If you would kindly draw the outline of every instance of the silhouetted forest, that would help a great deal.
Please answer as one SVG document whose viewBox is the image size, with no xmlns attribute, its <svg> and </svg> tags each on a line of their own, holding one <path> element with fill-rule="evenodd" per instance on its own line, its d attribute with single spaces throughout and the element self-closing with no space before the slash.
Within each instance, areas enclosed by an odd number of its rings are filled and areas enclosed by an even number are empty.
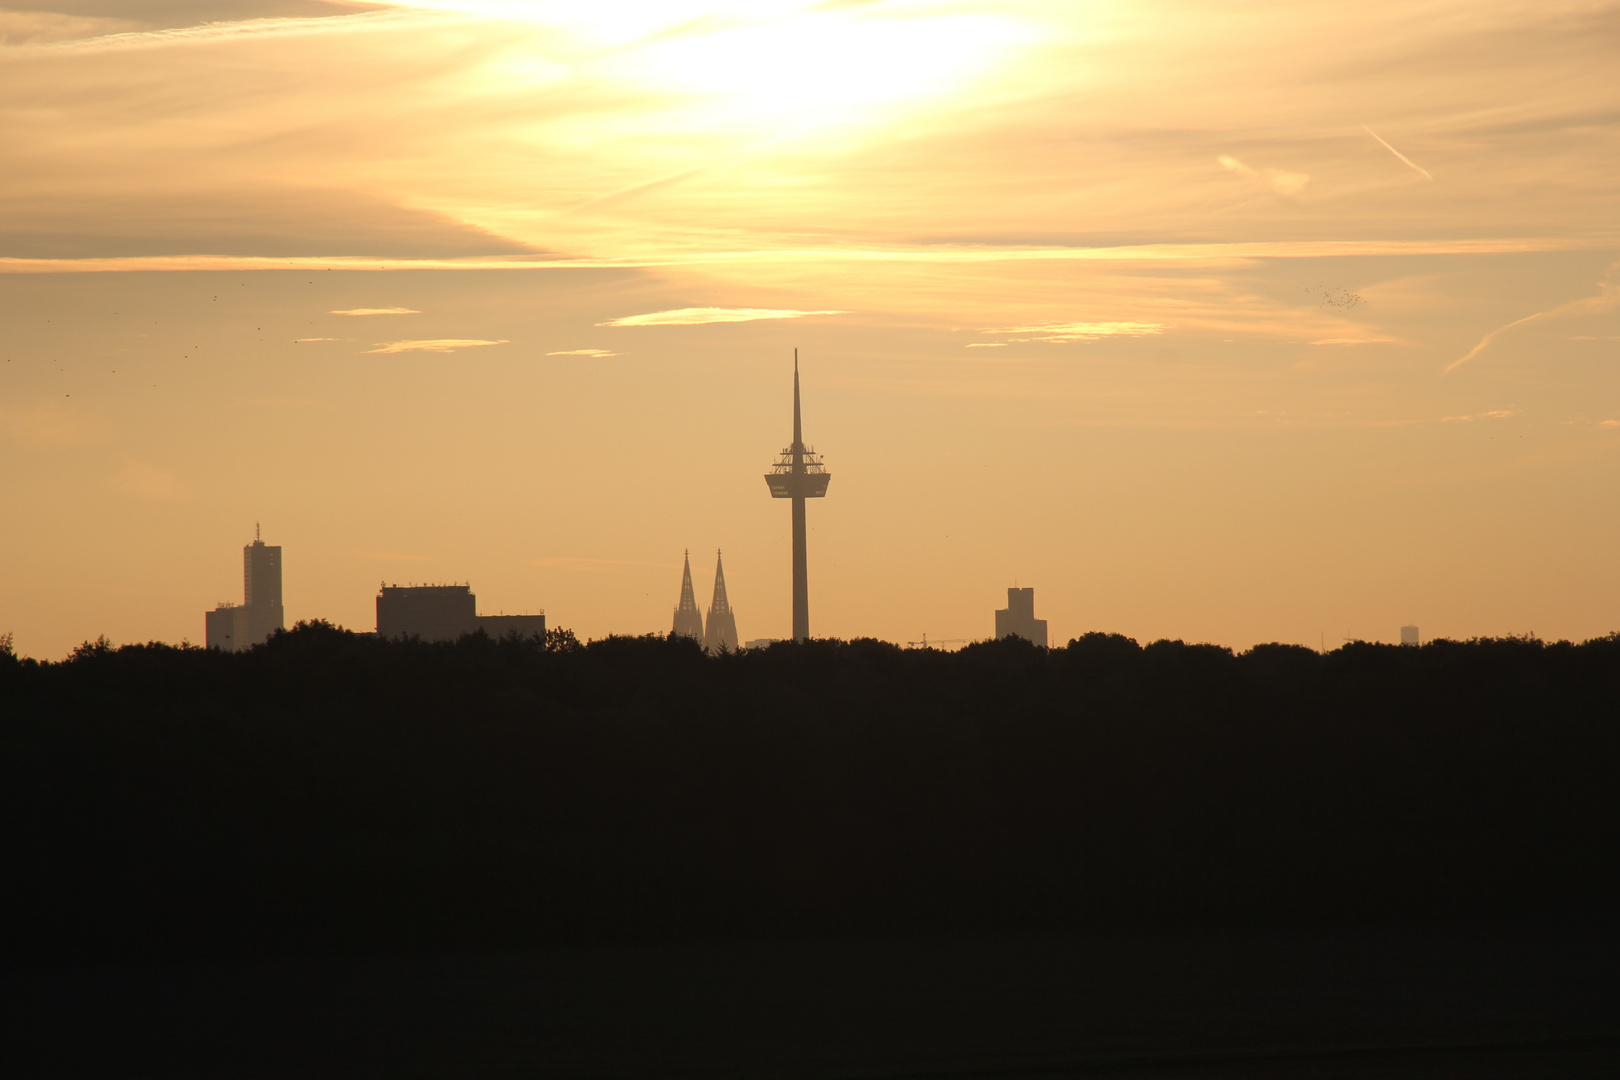
<svg viewBox="0 0 1620 1080">
<path fill-rule="evenodd" d="M 1247 651 L 1093 634 L 1048 651 L 1011 639 L 944 653 L 870 641 L 814 641 L 710 658 L 688 639 L 614 638 L 581 645 L 564 631 L 531 641 L 391 642 L 305 624 L 241 655 L 165 646 L 86 645 L 58 664 L 0 655 L 0 798 L 3 802 L 4 953 L 12 958 L 178 956 L 530 945 L 575 940 L 1060 930 L 1116 926 L 1489 918 L 1611 911 L 1620 897 L 1611 867 L 1620 845 L 1620 636 L 1573 644 L 1511 639 L 1401 647 L 1354 643 L 1328 654 L 1275 644 Z"/>
</svg>

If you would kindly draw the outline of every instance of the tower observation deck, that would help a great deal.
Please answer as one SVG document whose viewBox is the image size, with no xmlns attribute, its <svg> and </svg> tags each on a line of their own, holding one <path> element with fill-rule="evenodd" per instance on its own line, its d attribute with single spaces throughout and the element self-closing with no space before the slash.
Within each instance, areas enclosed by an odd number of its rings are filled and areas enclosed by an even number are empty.
<svg viewBox="0 0 1620 1080">
<path fill-rule="evenodd" d="M 824 497 L 831 478 L 818 455 L 803 444 L 797 350 L 794 352 L 793 443 L 781 451 L 779 458 L 765 476 L 772 498 L 792 499 L 792 619 L 794 640 L 807 640 L 809 636 L 805 499 Z"/>
</svg>

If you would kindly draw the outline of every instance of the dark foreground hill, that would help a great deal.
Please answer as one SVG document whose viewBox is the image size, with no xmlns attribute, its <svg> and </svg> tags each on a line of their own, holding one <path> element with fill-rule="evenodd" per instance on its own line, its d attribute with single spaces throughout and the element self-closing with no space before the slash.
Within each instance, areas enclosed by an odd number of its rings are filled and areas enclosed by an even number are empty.
<svg viewBox="0 0 1620 1080">
<path fill-rule="evenodd" d="M 1049 652 L 1012 639 L 941 654 L 867 641 L 819 641 L 709 659 L 685 640 L 639 639 L 394 643 L 303 625 L 244 655 L 157 646 L 86 646 L 58 665 L 0 658 L 0 859 L 6 867 L 0 945 L 10 959 L 88 959 L 514 947 L 593 941 L 1078 931 L 1100 929 L 1604 916 L 1620 899 L 1612 866 L 1620 833 L 1620 637 L 1556 646 L 1526 639 L 1343 648 L 1325 656 L 1287 645 L 1248 651 L 1091 635 Z"/>
</svg>

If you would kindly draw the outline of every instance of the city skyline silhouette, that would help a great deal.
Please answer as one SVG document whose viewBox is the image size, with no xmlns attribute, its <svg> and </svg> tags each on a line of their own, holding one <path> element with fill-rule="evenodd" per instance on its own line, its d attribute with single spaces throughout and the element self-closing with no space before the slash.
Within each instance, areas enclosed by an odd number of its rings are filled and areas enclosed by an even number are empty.
<svg viewBox="0 0 1620 1080">
<path fill-rule="evenodd" d="M 758 492 L 763 453 L 784 446 L 785 360 L 801 350 L 806 431 L 838 468 L 838 487 L 805 520 L 811 634 L 901 641 L 981 636 L 1006 587 L 1036 584 L 1054 642 L 1091 629 L 1227 645 L 1389 638 L 1405 623 L 1434 638 L 1527 634 L 1583 640 L 1614 629 L 1620 589 L 1610 553 L 1620 514 L 1605 498 L 1620 459 L 1616 207 L 1605 7 L 1566 19 L 1528 5 L 1316 8 L 1265 0 L 1252 10 L 1004 5 L 548 5 L 189 0 L 162 4 L 43 0 L 7 10 L 0 45 L 9 79 L 0 175 L 0 453 L 10 525 L 0 543 L 0 620 L 28 655 L 63 656 L 84 640 L 197 640 L 197 613 L 238 594 L 233 553 L 258 518 L 299 561 L 284 616 L 370 626 L 376 580 L 475 581 L 481 596 L 532 597 L 584 637 L 665 631 L 676 553 L 722 548 L 744 638 L 792 636 L 779 507 Z M 449 21 L 468 44 L 431 76 L 407 59 L 434 49 Z M 95 104 L 140 99 L 151 108 L 125 114 Z M 263 72 L 263 88 L 221 73 Z"/>
</svg>

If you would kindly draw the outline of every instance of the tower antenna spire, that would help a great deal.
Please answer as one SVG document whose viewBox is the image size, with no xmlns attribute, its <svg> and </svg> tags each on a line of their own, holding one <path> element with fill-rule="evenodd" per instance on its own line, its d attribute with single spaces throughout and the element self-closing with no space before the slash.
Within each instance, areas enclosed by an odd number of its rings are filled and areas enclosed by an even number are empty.
<svg viewBox="0 0 1620 1080">
<path fill-rule="evenodd" d="M 798 358 L 798 351 L 795 347 L 794 352 L 794 423 L 793 438 L 795 451 L 802 453 L 802 434 Z"/>
</svg>

